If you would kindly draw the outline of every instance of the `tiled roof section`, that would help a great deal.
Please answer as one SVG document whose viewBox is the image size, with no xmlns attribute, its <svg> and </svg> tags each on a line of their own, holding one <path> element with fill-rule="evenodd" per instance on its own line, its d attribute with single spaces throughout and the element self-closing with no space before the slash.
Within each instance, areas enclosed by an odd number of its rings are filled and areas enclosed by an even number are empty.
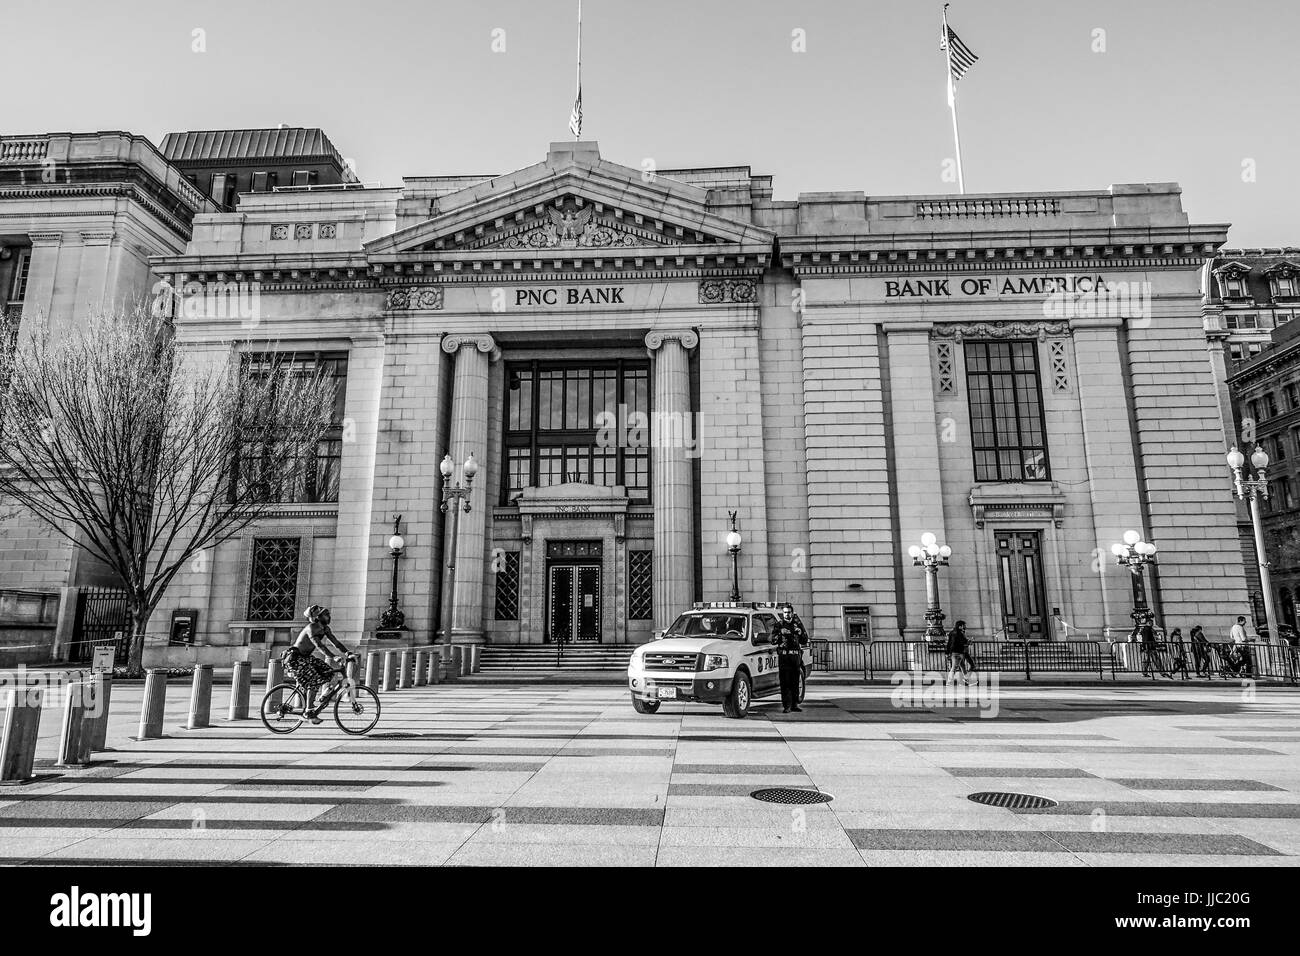
<svg viewBox="0 0 1300 956">
<path fill-rule="evenodd" d="M 261 158 L 276 159 L 294 159 L 308 157 L 323 157 L 333 160 L 338 166 L 343 167 L 342 157 L 322 130 L 318 128 L 288 127 L 284 128 L 174 132 L 166 135 L 161 146 L 162 154 L 171 162 L 198 162 L 240 160 Z"/>
</svg>

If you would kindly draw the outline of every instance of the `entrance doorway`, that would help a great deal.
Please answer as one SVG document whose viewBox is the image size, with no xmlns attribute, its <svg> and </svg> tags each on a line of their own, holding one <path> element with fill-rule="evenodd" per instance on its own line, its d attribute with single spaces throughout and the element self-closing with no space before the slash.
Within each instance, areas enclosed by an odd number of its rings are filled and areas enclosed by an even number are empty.
<svg viewBox="0 0 1300 956">
<path fill-rule="evenodd" d="M 600 643 L 602 635 L 601 609 L 602 605 L 601 541 L 547 541 L 547 640 L 554 642 Z"/>
<path fill-rule="evenodd" d="M 600 610 L 601 592 L 599 567 L 587 565 L 551 566 L 549 587 L 550 605 L 550 635 L 553 642 L 600 642 Z"/>
<path fill-rule="evenodd" d="M 1040 640 L 1048 637 L 1048 624 L 1045 606 L 1040 533 L 1028 531 L 996 531 L 995 535 L 999 568 L 999 576 L 1005 633 L 1008 638 Z"/>
</svg>

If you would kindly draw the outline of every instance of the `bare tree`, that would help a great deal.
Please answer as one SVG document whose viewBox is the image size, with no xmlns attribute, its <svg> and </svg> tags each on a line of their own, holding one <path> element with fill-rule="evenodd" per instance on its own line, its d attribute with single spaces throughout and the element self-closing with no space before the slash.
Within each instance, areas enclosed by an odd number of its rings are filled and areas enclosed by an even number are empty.
<svg viewBox="0 0 1300 956">
<path fill-rule="evenodd" d="M 79 328 L 38 321 L 19 339 L 13 316 L 0 318 L 0 499 L 8 499 L 103 561 L 122 580 L 133 621 L 127 673 L 139 677 L 147 622 L 175 576 L 203 552 L 232 537 L 268 511 L 279 490 L 294 484 L 312 463 L 334 407 L 334 386 L 325 376 L 276 352 L 251 375 L 234 347 L 215 358 L 179 349 L 167 322 L 141 310 L 93 315 Z"/>
</svg>

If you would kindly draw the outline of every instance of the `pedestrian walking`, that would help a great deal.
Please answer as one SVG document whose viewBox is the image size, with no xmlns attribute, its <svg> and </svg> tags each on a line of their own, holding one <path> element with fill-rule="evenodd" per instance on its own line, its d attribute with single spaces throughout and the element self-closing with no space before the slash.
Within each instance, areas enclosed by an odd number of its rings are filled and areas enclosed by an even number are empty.
<svg viewBox="0 0 1300 956">
<path fill-rule="evenodd" d="M 807 635 L 794 613 L 791 605 L 787 604 L 780 607 L 779 618 L 771 632 L 773 641 L 777 648 L 779 675 L 783 712 L 801 712 L 799 690 L 802 682 L 803 648 L 807 641 Z"/>
<path fill-rule="evenodd" d="M 1157 657 L 1158 649 L 1155 630 L 1152 621 L 1148 618 L 1138 625 L 1137 631 L 1141 644 L 1141 654 L 1143 662 L 1142 671 L 1143 676 L 1153 676 L 1152 669 L 1162 670 Z"/>
<path fill-rule="evenodd" d="M 1188 668 L 1187 655 L 1181 628 L 1175 627 L 1167 636 L 1167 646 L 1171 660 L 1170 675 L 1181 672 L 1185 680 L 1188 676 Z"/>
<path fill-rule="evenodd" d="M 1247 620 L 1245 616 L 1238 616 L 1237 620 L 1230 630 L 1230 636 L 1234 652 L 1238 659 L 1240 672 L 1245 676 L 1251 676 L 1253 671 L 1253 662 L 1245 625 Z"/>
<path fill-rule="evenodd" d="M 969 643 L 965 633 L 966 623 L 960 619 L 948 633 L 945 649 L 948 660 L 948 672 L 944 683 L 951 681 L 955 683 L 957 671 L 961 672 L 963 683 L 970 684 L 971 661 L 968 652 Z"/>
<path fill-rule="evenodd" d="M 1191 628 L 1190 636 L 1193 659 L 1197 676 L 1209 678 L 1211 674 L 1211 646 L 1204 634 L 1203 626 L 1197 624 Z"/>
</svg>

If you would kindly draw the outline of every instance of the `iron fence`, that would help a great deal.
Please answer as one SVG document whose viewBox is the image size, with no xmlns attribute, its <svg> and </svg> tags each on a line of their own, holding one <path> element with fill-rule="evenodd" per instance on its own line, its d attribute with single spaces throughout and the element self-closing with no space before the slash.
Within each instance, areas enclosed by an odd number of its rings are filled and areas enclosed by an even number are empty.
<svg viewBox="0 0 1300 956">
<path fill-rule="evenodd" d="M 128 609 L 126 592 L 110 588 L 85 587 L 79 591 L 74 622 L 74 639 L 68 644 L 68 662 L 85 663 L 92 661 L 95 647 L 115 646 L 115 666 L 125 666 L 133 623 Z"/>
<path fill-rule="evenodd" d="M 1096 673 L 1101 680 L 1110 659 L 1097 641 L 1026 642 L 1016 641 L 969 641 L 967 652 L 976 671 L 1019 671 L 1029 680 L 1036 673 Z M 947 670 L 947 655 L 940 644 L 930 645 L 925 642 L 875 641 L 867 647 L 867 666 L 864 676 L 873 680 L 876 672 Z"/>
<path fill-rule="evenodd" d="M 813 671 L 858 671 L 866 669 L 867 645 L 861 641 L 836 641 L 816 639 L 811 641 L 812 667 Z"/>
<path fill-rule="evenodd" d="M 1249 679 L 1283 680 L 1293 683 L 1300 682 L 1300 650 L 1293 646 L 1256 643 L 1237 645 L 1230 642 L 1216 642 L 1197 645 L 1187 641 L 1167 642 L 1149 644 L 1138 642 L 1119 642 L 1112 645 L 1112 658 L 1115 669 L 1150 677 L 1188 680 L 1193 678 L 1234 680 Z"/>
<path fill-rule="evenodd" d="M 866 679 L 874 679 L 876 671 L 892 672 L 918 669 L 913 666 L 916 657 L 915 647 L 924 648 L 924 644 L 918 645 L 912 642 L 898 641 L 873 641 L 867 647 L 867 658 Z"/>
</svg>

